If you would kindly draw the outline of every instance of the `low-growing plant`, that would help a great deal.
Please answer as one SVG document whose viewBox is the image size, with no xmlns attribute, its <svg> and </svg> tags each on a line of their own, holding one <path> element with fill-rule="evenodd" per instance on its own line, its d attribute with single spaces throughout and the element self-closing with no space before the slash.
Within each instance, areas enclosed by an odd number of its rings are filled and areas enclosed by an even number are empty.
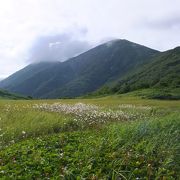
<svg viewBox="0 0 180 180">
<path fill-rule="evenodd" d="M 180 149 L 179 134 L 180 118 L 179 114 L 178 101 L 159 101 L 139 99 L 130 96 L 125 98 L 114 96 L 100 99 L 89 99 L 63 100 L 57 101 L 51 100 L 47 101 L 0 101 L 0 179 L 115 179 L 176 179 L 180 178 L 180 161 L 178 158 Z"/>
</svg>

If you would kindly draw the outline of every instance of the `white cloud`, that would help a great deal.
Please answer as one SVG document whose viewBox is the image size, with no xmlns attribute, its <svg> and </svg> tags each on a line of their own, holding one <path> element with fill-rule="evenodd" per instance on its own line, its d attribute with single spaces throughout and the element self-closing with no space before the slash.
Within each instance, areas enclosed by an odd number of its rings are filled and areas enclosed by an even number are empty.
<svg viewBox="0 0 180 180">
<path fill-rule="evenodd" d="M 29 56 L 27 60 L 27 61 L 32 63 L 36 62 L 49 61 L 63 61 L 75 56 L 75 55 L 79 54 L 88 50 L 92 47 L 88 42 L 81 40 L 78 39 L 78 34 L 81 32 L 81 37 L 85 36 L 84 35 L 84 32 L 81 31 L 77 33 L 78 32 L 67 32 L 65 33 L 52 36 L 53 35 L 47 36 L 42 36 L 36 39 L 29 51 Z"/>
<path fill-rule="evenodd" d="M 49 47 L 50 49 L 54 47 L 56 48 L 57 47 L 61 44 L 63 43 L 59 42 L 55 42 L 53 43 L 52 41 L 50 44 L 49 42 Z"/>
<path fill-rule="evenodd" d="M 73 32 L 78 37 L 74 38 L 78 41 L 87 41 L 93 44 L 95 44 L 108 37 L 114 37 L 126 39 L 161 50 L 165 50 L 179 45 L 180 40 L 179 31 L 180 0 L 173 0 L 173 2 L 169 0 L 139 0 L 135 1 L 129 0 L 75 0 L 77 1 L 69 0 L 0 0 L 0 76 L 6 76 L 12 73 L 27 64 L 30 50 L 35 41 L 40 37 L 44 37 L 55 36 L 60 34 Z M 50 44 L 53 46 L 58 46 L 61 44 Z M 55 43 L 54 41 L 48 43 Z"/>
</svg>

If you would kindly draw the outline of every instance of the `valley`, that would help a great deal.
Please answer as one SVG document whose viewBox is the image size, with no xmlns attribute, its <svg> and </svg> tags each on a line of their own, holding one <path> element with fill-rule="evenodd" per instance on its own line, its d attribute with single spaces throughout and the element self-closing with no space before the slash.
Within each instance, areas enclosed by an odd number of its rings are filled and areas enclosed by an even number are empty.
<svg viewBox="0 0 180 180">
<path fill-rule="evenodd" d="M 180 34 L 180 0 L 153 0 L 149 1 L 115 0 L 108 1 L 100 0 L 17 0 L 0 0 L 0 180 L 180 180 Z"/>
<path fill-rule="evenodd" d="M 160 52 L 144 46 L 125 40 L 114 40 L 100 45 L 64 62 L 40 62 L 29 65 L 0 82 L 0 135 L 0 179 L 78 179 L 113 179 L 180 179 L 180 164 L 179 158 L 180 144 L 179 138 L 180 116 L 180 48 L 178 47 L 164 52 Z"/>
</svg>

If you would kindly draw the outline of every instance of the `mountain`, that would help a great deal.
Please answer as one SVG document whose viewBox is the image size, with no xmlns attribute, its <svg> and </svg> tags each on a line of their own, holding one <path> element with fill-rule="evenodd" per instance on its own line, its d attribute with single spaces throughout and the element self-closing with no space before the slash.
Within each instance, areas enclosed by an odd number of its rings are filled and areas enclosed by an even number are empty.
<svg viewBox="0 0 180 180">
<path fill-rule="evenodd" d="M 0 89 L 0 99 L 12 99 L 16 100 L 19 99 L 30 99 L 30 98 L 15 94 L 13 94 L 5 90 Z"/>
<path fill-rule="evenodd" d="M 163 52 L 158 54 L 147 64 L 139 68 L 135 71 L 129 75 L 120 79 L 118 83 L 112 88 L 109 91 L 116 93 L 116 92 L 123 93 L 136 90 L 139 89 L 149 88 L 162 89 L 179 89 L 180 87 L 180 47 L 177 47 L 177 48 Z"/>
<path fill-rule="evenodd" d="M 136 69 L 144 64 L 149 63 L 150 59 L 159 53 L 158 51 L 154 50 L 138 44 L 125 40 L 114 40 L 98 46 L 76 57 L 70 59 L 64 62 L 46 62 L 42 63 L 32 64 L 17 72 L 1 82 L 0 83 L 0 87 L 14 92 L 35 97 L 42 98 L 74 97 L 86 94 L 86 93 L 94 91 L 99 88 L 105 84 L 116 80 L 126 75 L 130 72 Z"/>
</svg>

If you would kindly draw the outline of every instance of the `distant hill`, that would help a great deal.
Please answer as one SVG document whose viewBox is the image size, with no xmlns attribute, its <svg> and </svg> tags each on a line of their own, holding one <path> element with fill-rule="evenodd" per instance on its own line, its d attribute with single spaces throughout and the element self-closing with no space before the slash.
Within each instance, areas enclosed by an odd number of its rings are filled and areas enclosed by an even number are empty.
<svg viewBox="0 0 180 180">
<path fill-rule="evenodd" d="M 29 98 L 27 97 L 15 94 L 13 94 L 5 90 L 0 89 L 0 100 L 3 99 L 15 99 L 13 100 L 22 99 L 30 99 L 30 96 Z"/>
<path fill-rule="evenodd" d="M 113 91 L 118 92 L 116 91 L 123 92 L 130 91 L 139 89 L 144 88 L 153 88 L 151 87 L 158 88 L 180 88 L 180 47 L 175 48 L 175 49 L 160 53 L 155 57 L 147 64 L 143 66 L 138 69 L 133 73 L 126 77 L 121 79 L 113 88 Z"/>
<path fill-rule="evenodd" d="M 157 51 L 138 44 L 125 40 L 114 40 L 96 47 L 76 57 L 72 58 L 67 61 L 63 62 L 47 62 L 35 64 L 32 64 L 17 72 L 6 79 L 0 82 L 0 87 L 9 90 L 13 92 L 40 98 L 50 98 L 69 97 L 73 97 L 83 95 L 89 92 L 95 91 L 103 85 L 121 78 L 128 74 L 130 72 L 147 63 L 149 63 L 152 58 L 160 52 Z"/>
</svg>

